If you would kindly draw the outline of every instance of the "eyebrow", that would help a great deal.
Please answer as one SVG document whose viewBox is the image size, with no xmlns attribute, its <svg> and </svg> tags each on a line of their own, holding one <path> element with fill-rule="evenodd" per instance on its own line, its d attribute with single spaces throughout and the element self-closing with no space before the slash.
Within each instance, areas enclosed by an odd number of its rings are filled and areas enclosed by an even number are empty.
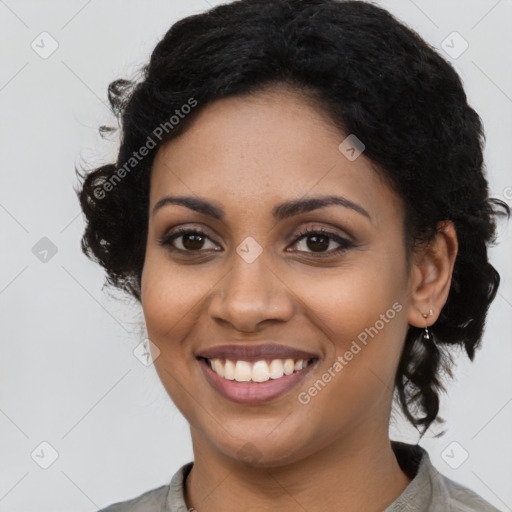
<svg viewBox="0 0 512 512">
<path fill-rule="evenodd" d="M 288 201 L 275 206 L 272 211 L 274 218 L 281 220 L 300 214 L 308 212 L 325 207 L 335 205 L 341 206 L 352 210 L 366 217 L 372 222 L 370 214 L 360 205 L 343 197 L 329 195 L 331 196 L 325 196 L 302 199 Z M 153 208 L 152 215 L 157 211 L 163 207 L 171 204 L 184 206 L 188 208 L 208 216 L 221 220 L 225 218 L 225 213 L 223 209 L 206 200 L 190 196 L 165 196 L 158 201 Z"/>
</svg>

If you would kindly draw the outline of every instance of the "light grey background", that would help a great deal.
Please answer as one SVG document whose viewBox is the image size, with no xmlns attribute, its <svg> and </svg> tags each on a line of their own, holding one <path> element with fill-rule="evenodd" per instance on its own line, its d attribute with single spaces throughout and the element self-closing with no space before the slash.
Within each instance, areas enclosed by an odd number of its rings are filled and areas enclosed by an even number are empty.
<svg viewBox="0 0 512 512">
<path fill-rule="evenodd" d="M 157 42 L 176 19 L 208 9 L 212 0 L 123 1 L 75 0 L 48 1 L 0 0 L 0 172 L 1 271 L 0 278 L 1 337 L 0 380 L 0 512 L 28 512 L 91 511 L 169 482 L 176 469 L 193 458 L 187 424 L 166 395 L 152 366 L 146 367 L 132 354 L 145 335 L 138 329 L 143 317 L 137 305 L 102 292 L 103 270 L 82 255 L 79 245 L 84 223 L 72 186 L 77 184 L 73 166 L 83 157 L 91 164 L 112 161 L 118 143 L 101 141 L 96 127 L 114 121 L 105 105 L 108 82 L 119 77 L 129 77 L 148 57 Z M 502 222 L 498 248 L 491 250 L 491 259 L 502 275 L 502 285 L 489 314 L 483 348 L 471 365 L 463 355 L 442 407 L 447 434 L 435 440 L 433 431 L 422 441 L 439 471 L 473 489 L 502 510 L 512 510 L 512 396 L 510 319 L 512 310 L 510 227 Z M 462 77 L 471 104 L 483 118 L 488 141 L 485 152 L 492 195 L 512 202 L 512 58 L 510 52 L 511 0 L 454 1 L 392 0 L 379 2 L 415 29 L 436 48 L 447 44 L 460 52 L 462 41 L 451 33 L 456 30 L 469 44 L 468 49 L 455 59 L 448 56 Z M 392 426 L 392 438 L 416 442 L 416 433 L 398 415 Z M 58 252 L 43 263 L 31 250 L 44 236 L 51 240 Z M 30 45 L 37 44 L 40 52 L 49 51 L 52 41 L 43 32 L 58 42 L 58 49 L 44 60 Z M 40 444 L 47 441 L 59 456 L 46 470 L 39 465 L 51 462 L 52 448 Z M 456 470 L 451 468 L 468 452 L 469 456 Z"/>
</svg>

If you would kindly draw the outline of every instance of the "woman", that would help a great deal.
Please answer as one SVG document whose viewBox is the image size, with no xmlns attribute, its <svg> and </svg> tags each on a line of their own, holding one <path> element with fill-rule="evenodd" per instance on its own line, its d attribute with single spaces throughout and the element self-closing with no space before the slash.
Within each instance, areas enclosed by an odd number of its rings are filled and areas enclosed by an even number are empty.
<svg viewBox="0 0 512 512">
<path fill-rule="evenodd" d="M 511 212 L 502 201 L 489 199 L 482 158 L 483 132 L 479 117 L 467 103 L 462 84 L 454 69 L 419 37 L 384 10 L 366 3 L 328 0 L 241 0 L 177 22 L 157 45 L 139 83 L 119 80 L 110 84 L 109 98 L 123 130 L 117 161 L 86 174 L 79 195 L 87 223 L 82 249 L 105 268 L 109 283 L 131 294 L 141 303 L 157 372 L 167 392 L 190 424 L 195 459 L 178 470 L 170 484 L 108 507 L 104 511 L 342 510 L 346 512 L 416 510 L 491 511 L 496 509 L 474 493 L 437 473 L 423 447 L 390 441 L 388 431 L 393 395 L 422 435 L 438 418 L 442 375 L 450 372 L 450 348 L 463 347 L 471 360 L 480 342 L 487 310 L 497 291 L 500 276 L 487 259 L 487 245 L 494 240 L 496 215 Z"/>
</svg>

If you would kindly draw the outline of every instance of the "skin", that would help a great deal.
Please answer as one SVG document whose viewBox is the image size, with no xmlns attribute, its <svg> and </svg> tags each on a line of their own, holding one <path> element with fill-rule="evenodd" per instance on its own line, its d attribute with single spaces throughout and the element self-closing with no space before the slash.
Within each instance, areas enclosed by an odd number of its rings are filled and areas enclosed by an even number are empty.
<svg viewBox="0 0 512 512">
<path fill-rule="evenodd" d="M 185 133 L 161 147 L 153 164 L 150 192 L 150 212 L 161 197 L 183 195 L 206 198 L 226 211 L 222 221 L 179 205 L 167 205 L 150 215 L 142 287 L 142 304 L 149 337 L 161 352 L 154 365 L 167 392 L 190 424 L 195 464 L 186 482 L 185 503 L 199 512 L 252 510 L 381 511 L 401 494 L 410 481 L 400 468 L 390 445 L 388 430 L 394 377 L 408 326 L 434 325 L 448 295 L 458 243 L 452 223 L 445 223 L 433 243 L 414 254 L 409 267 L 406 263 L 403 203 L 380 177 L 364 154 L 350 162 L 337 148 L 346 136 L 333 126 L 322 111 L 296 92 L 276 87 L 249 96 L 232 97 L 214 102 L 200 111 Z M 240 405 L 223 398 L 207 382 L 195 357 L 199 351 L 221 344 L 256 344 L 271 341 L 319 354 L 319 362 L 298 386 L 273 401 L 258 405 Z M 377 322 L 395 302 L 403 307 L 307 405 L 299 402 L 297 394 L 307 389 L 345 353 L 360 333 Z M 325 195 L 340 195 L 363 207 L 372 219 L 344 206 L 329 206 L 279 221 L 272 218 L 272 208 L 283 201 Z M 300 228 L 323 228 L 355 244 L 340 253 L 321 257 L 341 246 L 333 238 L 318 250 L 309 236 L 297 240 Z M 199 228 L 206 237 L 198 249 L 183 235 L 164 247 L 158 240 L 178 226 Z M 235 250 L 247 236 L 253 237 L 264 250 L 254 262 L 248 264 Z M 431 308 L 434 315 L 423 318 Z"/>
</svg>

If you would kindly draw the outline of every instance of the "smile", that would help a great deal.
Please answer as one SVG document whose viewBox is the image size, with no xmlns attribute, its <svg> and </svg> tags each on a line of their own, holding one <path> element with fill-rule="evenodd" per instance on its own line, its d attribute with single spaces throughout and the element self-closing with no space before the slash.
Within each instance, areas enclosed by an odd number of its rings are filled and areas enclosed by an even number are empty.
<svg viewBox="0 0 512 512">
<path fill-rule="evenodd" d="M 251 382 L 260 383 L 265 382 L 271 379 L 276 380 L 300 371 L 313 362 L 315 358 L 307 360 L 300 359 L 296 360 L 292 359 L 284 359 L 259 360 L 251 363 L 251 362 L 241 360 L 235 361 L 228 359 L 213 358 L 206 360 L 214 372 L 221 377 L 226 380 L 241 382 Z"/>
<path fill-rule="evenodd" d="M 307 374 L 317 366 L 319 358 L 303 360 L 286 359 L 258 360 L 253 362 L 215 358 L 209 359 L 202 357 L 197 358 L 207 384 L 223 398 L 235 403 L 247 405 L 257 405 L 267 403 L 280 397 L 298 387 Z"/>
</svg>

